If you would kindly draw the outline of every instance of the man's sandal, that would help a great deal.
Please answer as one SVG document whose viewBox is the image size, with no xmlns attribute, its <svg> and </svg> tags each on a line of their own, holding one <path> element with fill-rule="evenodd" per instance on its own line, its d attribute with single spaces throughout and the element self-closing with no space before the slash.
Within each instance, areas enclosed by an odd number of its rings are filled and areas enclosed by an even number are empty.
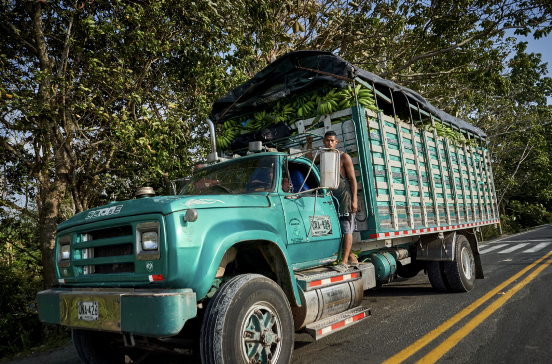
<svg viewBox="0 0 552 364">
<path fill-rule="evenodd" d="M 341 273 L 345 272 L 349 270 L 349 268 L 346 264 L 342 263 L 338 263 L 337 265 L 332 266 L 332 270 L 333 269 Z"/>
</svg>

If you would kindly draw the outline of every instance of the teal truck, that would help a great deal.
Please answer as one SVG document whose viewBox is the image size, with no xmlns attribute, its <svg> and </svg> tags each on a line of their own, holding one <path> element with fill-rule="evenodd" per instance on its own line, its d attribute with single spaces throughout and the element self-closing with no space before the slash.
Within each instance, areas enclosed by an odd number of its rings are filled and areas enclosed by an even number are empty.
<svg viewBox="0 0 552 364">
<path fill-rule="evenodd" d="M 438 291 L 465 292 L 473 289 L 475 279 L 484 278 L 478 248 L 478 232 L 481 225 L 500 224 L 485 133 L 479 129 L 432 106 L 417 93 L 358 68 L 327 52 L 303 52 L 288 53 L 215 103 L 209 122 L 212 149 L 205 167 L 196 171 L 189 182 L 170 196 L 155 196 L 152 188 L 140 187 L 134 200 L 116 201 L 78 214 L 58 225 L 56 243 L 56 269 L 59 285 L 38 294 L 38 308 L 41 321 L 71 327 L 74 347 L 85 363 L 139 362 L 152 352 L 200 353 L 203 363 L 290 363 L 295 331 L 304 330 L 317 340 L 370 318 L 370 309 L 362 305 L 363 297 L 371 295 L 369 290 L 390 282 L 396 277 L 411 278 L 425 271 L 432 286 Z M 337 149 L 351 154 L 358 183 L 357 229 L 353 235 L 353 248 L 362 264 L 343 273 L 331 268 L 340 257 L 342 237 L 336 205 L 331 192 L 339 177 L 339 153 L 323 148 L 322 137 L 330 129 L 338 135 Z M 306 135 L 314 138 L 312 153 L 322 156 L 319 167 L 306 157 Z M 265 127 L 253 133 L 250 126 Z M 240 139 L 245 148 L 236 148 Z"/>
</svg>

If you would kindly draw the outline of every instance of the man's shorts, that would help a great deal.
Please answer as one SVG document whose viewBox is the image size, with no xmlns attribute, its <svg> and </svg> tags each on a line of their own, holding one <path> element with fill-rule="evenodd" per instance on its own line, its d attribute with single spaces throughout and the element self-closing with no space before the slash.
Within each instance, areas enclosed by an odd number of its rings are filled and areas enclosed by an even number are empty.
<svg viewBox="0 0 552 364">
<path fill-rule="evenodd" d="M 348 235 L 353 233 L 356 229 L 356 222 L 355 215 L 357 214 L 350 213 L 349 214 L 342 216 L 340 216 L 340 223 L 343 236 L 344 235 Z"/>
</svg>

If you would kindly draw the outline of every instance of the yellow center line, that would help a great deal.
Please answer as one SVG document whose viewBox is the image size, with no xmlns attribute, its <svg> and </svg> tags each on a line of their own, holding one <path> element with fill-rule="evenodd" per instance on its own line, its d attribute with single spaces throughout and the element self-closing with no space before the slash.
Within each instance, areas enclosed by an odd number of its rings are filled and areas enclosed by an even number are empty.
<svg viewBox="0 0 552 364">
<path fill-rule="evenodd" d="M 552 258 L 541 265 L 522 281 L 515 286 L 498 299 L 492 303 L 484 310 L 433 350 L 417 362 L 416 364 L 432 364 L 437 361 L 480 324 L 500 307 L 517 292 L 520 290 L 531 281 L 549 265 L 552 264 Z"/>
<path fill-rule="evenodd" d="M 396 364 L 400 363 L 413 355 L 462 319 L 468 315 L 488 300 L 496 295 L 500 291 L 545 259 L 552 254 L 552 252 L 550 252 L 545 255 L 510 278 L 486 294 L 445 322 L 411 345 L 392 357 L 383 362 L 382 364 Z"/>
</svg>

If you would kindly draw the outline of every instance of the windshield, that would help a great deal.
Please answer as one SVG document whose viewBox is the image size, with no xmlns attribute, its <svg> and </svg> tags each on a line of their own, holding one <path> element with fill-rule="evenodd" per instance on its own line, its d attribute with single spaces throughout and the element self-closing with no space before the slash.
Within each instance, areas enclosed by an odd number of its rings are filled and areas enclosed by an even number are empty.
<svg viewBox="0 0 552 364">
<path fill-rule="evenodd" d="M 192 178 L 182 191 L 181 195 L 207 195 L 230 194 L 241 194 L 255 192 L 269 192 L 273 190 L 276 161 L 276 156 L 266 156 L 264 157 L 254 158 L 237 161 L 233 163 L 226 163 L 204 168 L 196 171 Z"/>
</svg>

